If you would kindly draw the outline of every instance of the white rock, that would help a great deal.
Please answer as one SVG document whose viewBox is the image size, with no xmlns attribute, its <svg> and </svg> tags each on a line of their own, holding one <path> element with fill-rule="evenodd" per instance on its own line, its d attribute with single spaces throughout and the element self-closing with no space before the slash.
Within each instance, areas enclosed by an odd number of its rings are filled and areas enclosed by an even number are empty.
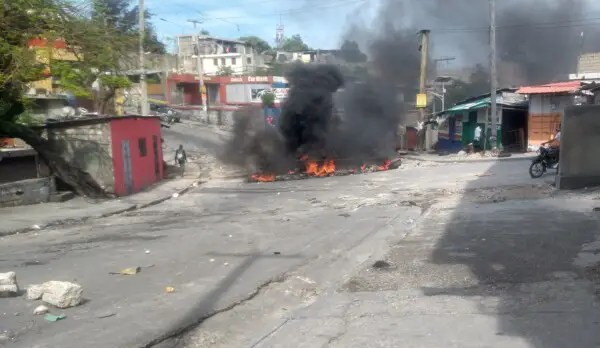
<svg viewBox="0 0 600 348">
<path fill-rule="evenodd" d="M 41 228 L 39 225 L 35 224 L 36 225 L 32 225 L 31 228 L 33 229 L 40 230 Z"/>
<path fill-rule="evenodd" d="M 19 290 L 16 279 L 16 272 L 8 272 L 6 273 L 0 273 L 0 297 L 9 297 L 16 296 Z"/>
<path fill-rule="evenodd" d="M 37 284 L 35 285 L 30 285 L 27 289 L 26 298 L 29 300 L 38 300 L 42 298 L 44 288 L 42 284 Z"/>
<path fill-rule="evenodd" d="M 50 281 L 43 284 L 43 292 L 42 301 L 60 308 L 66 308 L 79 305 L 82 301 L 83 288 L 79 285 L 71 282 L 55 281 Z"/>
<path fill-rule="evenodd" d="M 0 273 L 0 285 L 13 285 L 17 284 L 16 281 L 16 273 L 14 272 L 9 272 L 5 273 Z"/>
<path fill-rule="evenodd" d="M 49 310 L 49 308 L 48 307 L 44 305 L 39 305 L 41 306 L 36 307 L 33 312 L 34 315 L 39 315 L 46 314 Z"/>
<path fill-rule="evenodd" d="M 14 285 L 0 285 L 0 298 L 3 297 L 12 297 L 17 295 L 19 290 L 17 285 L 16 284 Z"/>
<path fill-rule="evenodd" d="M 174 198 L 178 198 L 179 197 L 179 193 L 173 193 L 172 196 Z"/>
</svg>

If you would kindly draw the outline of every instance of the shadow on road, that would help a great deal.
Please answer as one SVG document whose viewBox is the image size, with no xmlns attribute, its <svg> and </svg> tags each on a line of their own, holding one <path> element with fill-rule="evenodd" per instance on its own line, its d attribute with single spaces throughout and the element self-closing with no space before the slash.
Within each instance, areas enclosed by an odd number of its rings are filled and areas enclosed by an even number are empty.
<svg viewBox="0 0 600 348">
<path fill-rule="evenodd" d="M 431 257 L 432 263 L 449 267 L 467 267 L 475 278 L 475 286 L 466 286 L 458 280 L 443 289 L 423 289 L 428 296 L 446 295 L 471 298 L 477 303 L 478 296 L 481 303 L 491 299 L 494 309 L 480 304 L 480 312 L 493 314 L 498 322 L 497 335 L 517 337 L 532 347 L 597 347 L 600 342 L 600 311 L 596 308 L 597 300 L 593 294 L 594 286 L 585 276 L 584 269 L 573 264 L 584 244 L 594 241 L 600 231 L 597 217 L 584 212 L 579 212 L 556 199 L 534 200 L 508 200 L 500 202 L 481 204 L 463 197 L 445 225 L 444 233 L 437 243 Z M 476 179 L 466 188 L 478 186 Z M 526 172 L 528 163 L 524 162 L 522 171 Z M 492 166 L 487 173 L 493 173 L 496 166 Z"/>
</svg>

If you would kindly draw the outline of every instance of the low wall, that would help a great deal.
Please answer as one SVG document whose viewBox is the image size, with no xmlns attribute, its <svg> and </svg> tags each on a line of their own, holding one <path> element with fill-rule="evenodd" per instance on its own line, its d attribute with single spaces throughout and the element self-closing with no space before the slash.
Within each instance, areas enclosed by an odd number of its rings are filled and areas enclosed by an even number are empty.
<svg viewBox="0 0 600 348">
<path fill-rule="evenodd" d="M 24 205 L 41 203 L 50 201 L 50 197 L 55 191 L 55 184 L 54 177 L 44 177 L 46 178 L 30 179 L 12 182 L 10 183 L 0 184 L 0 207 L 4 207 Z"/>
<path fill-rule="evenodd" d="M 562 189 L 575 189 L 600 185 L 600 158 L 597 151 L 600 146 L 600 105 L 586 105 L 584 106 L 576 106 L 567 108 L 562 119 L 561 136 L 560 166 L 556 181 L 557 188 Z"/>
</svg>

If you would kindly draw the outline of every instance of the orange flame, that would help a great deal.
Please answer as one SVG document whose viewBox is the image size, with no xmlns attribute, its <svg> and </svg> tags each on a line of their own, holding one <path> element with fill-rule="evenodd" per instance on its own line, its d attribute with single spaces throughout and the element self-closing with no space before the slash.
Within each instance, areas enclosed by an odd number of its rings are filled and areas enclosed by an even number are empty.
<svg viewBox="0 0 600 348">
<path fill-rule="evenodd" d="M 390 166 L 392 163 L 392 161 L 390 160 L 385 160 L 383 164 L 377 167 L 378 170 L 380 171 L 389 170 Z"/>
<path fill-rule="evenodd" d="M 333 175 L 336 169 L 335 160 L 325 160 L 321 166 L 317 161 L 308 160 L 305 162 L 306 168 L 306 173 L 313 176 L 320 176 L 318 177 Z"/>
<path fill-rule="evenodd" d="M 276 178 L 277 177 L 273 174 L 253 174 L 251 177 L 252 180 L 259 182 L 274 182 Z"/>
</svg>

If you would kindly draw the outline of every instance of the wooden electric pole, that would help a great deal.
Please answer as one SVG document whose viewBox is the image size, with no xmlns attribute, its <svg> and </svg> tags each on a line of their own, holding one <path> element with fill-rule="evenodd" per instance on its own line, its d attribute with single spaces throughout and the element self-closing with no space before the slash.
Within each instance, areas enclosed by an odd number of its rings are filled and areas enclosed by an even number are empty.
<svg viewBox="0 0 600 348">
<path fill-rule="evenodd" d="M 428 63 L 428 58 L 429 38 L 430 30 L 420 30 L 420 36 L 421 44 L 420 42 L 421 60 L 420 75 L 419 92 L 421 95 L 426 94 L 427 69 Z M 426 108 L 420 108 L 419 121 L 420 125 L 418 133 L 418 147 L 423 151 L 426 147 L 426 135 L 425 118 L 425 114 Z"/>
<path fill-rule="evenodd" d="M 139 0 L 139 4 L 138 8 L 139 12 L 139 62 L 141 71 L 140 74 L 140 82 L 141 96 L 140 100 L 141 106 L 140 110 L 141 114 L 145 116 L 149 114 L 149 108 L 147 91 L 147 87 L 145 67 L 145 53 L 144 49 L 145 29 L 145 19 L 144 0 Z"/>
<path fill-rule="evenodd" d="M 490 61 L 491 83 L 491 105 L 490 109 L 491 117 L 491 131 L 490 138 L 492 151 L 497 151 L 497 123 L 498 119 L 497 114 L 497 105 L 496 101 L 497 95 L 497 67 L 496 44 L 496 21 L 495 0 L 490 0 Z"/>
</svg>

